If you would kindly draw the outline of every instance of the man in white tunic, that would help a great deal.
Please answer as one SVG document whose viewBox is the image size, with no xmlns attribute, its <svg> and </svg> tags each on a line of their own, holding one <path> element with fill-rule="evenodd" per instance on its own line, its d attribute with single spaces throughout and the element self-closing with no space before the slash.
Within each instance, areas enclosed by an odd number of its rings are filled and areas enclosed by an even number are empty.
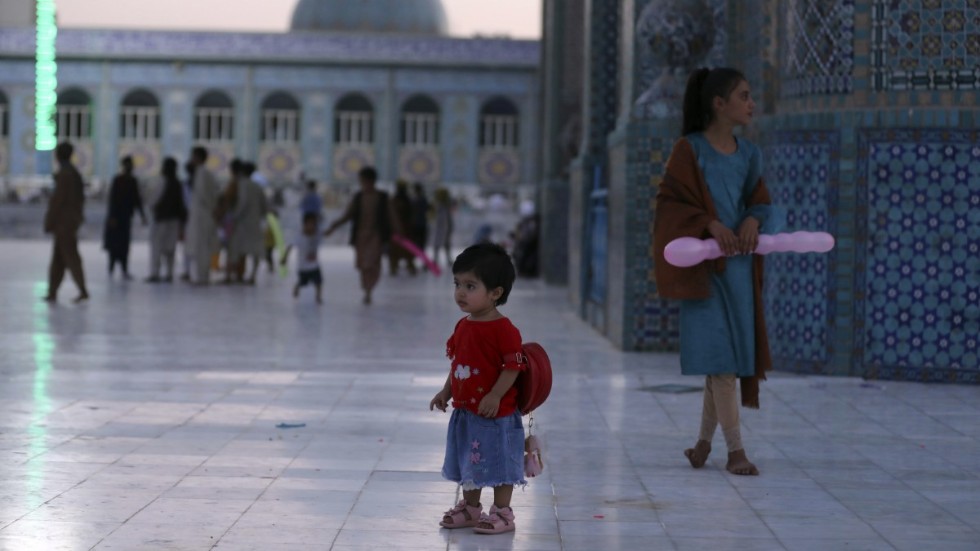
<svg viewBox="0 0 980 551">
<path fill-rule="evenodd" d="M 264 245 L 262 224 L 268 209 L 264 189 L 251 177 L 255 169 L 254 164 L 245 161 L 242 165 L 242 175 L 236 175 L 238 186 L 238 198 L 234 209 L 235 229 L 229 245 L 231 256 L 239 267 L 240 273 L 244 273 L 248 258 L 252 258 L 252 269 L 245 283 L 254 284 L 259 261 L 264 253 Z"/>
<path fill-rule="evenodd" d="M 194 264 L 194 284 L 205 285 L 209 283 L 211 255 L 217 250 L 218 243 L 216 223 L 214 217 L 214 210 L 218 199 L 219 187 L 213 175 L 205 166 L 208 154 L 204 147 L 198 146 L 191 150 L 191 160 L 195 167 L 194 171 L 190 209 L 185 242 Z"/>
</svg>

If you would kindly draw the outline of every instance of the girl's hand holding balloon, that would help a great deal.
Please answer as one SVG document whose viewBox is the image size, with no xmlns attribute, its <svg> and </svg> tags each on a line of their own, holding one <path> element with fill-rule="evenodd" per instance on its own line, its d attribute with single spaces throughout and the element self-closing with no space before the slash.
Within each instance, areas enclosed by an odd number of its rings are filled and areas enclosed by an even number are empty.
<svg viewBox="0 0 980 551">
<path fill-rule="evenodd" d="M 708 225 L 707 230 L 718 243 L 719 247 L 725 256 L 732 256 L 738 254 L 740 246 L 735 234 L 727 227 L 718 220 L 714 220 Z"/>
<path fill-rule="evenodd" d="M 759 234 L 758 230 L 759 224 L 758 220 L 751 216 L 745 218 L 739 227 L 738 232 L 739 251 L 743 254 L 748 254 L 754 252 L 758 246 L 759 238 Z"/>
</svg>

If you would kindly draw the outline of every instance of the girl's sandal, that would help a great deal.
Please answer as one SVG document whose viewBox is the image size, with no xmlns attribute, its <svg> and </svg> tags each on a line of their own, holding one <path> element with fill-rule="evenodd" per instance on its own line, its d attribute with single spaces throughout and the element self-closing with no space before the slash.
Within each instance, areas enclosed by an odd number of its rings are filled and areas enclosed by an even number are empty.
<svg viewBox="0 0 980 551">
<path fill-rule="evenodd" d="M 499 508 L 492 506 L 488 515 L 483 515 L 478 523 L 473 529 L 475 533 L 482 534 L 499 534 L 514 531 L 516 527 L 514 521 L 515 517 L 512 508 L 508 507 L 504 508 Z"/>
<path fill-rule="evenodd" d="M 468 506 L 465 500 L 460 500 L 455 507 L 445 512 L 443 519 L 439 524 L 443 527 L 449 529 L 453 529 L 469 527 L 473 527 L 479 524 L 483 515 L 482 506 Z"/>
</svg>

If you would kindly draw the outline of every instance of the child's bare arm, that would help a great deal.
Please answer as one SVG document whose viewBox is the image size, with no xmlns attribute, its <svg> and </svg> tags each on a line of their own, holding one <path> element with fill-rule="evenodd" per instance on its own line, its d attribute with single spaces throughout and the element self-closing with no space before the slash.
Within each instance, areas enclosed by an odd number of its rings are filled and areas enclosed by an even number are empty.
<svg viewBox="0 0 980 551">
<path fill-rule="evenodd" d="M 495 417 L 499 409 L 500 401 L 505 393 L 513 386 L 521 371 L 514 369 L 505 369 L 500 375 L 496 383 L 487 395 L 481 400 L 478 410 L 479 414 L 486 417 Z"/>
<path fill-rule="evenodd" d="M 280 263 L 281 264 L 286 265 L 289 254 L 293 247 L 293 245 L 288 245 L 281 256 Z"/>
</svg>

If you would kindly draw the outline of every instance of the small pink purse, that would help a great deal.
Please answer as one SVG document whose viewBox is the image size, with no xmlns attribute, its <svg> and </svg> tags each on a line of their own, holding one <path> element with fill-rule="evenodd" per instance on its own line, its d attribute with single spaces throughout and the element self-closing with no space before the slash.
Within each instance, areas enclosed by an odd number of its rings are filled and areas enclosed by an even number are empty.
<svg viewBox="0 0 980 551">
<path fill-rule="evenodd" d="M 525 476 L 532 478 L 541 474 L 543 470 L 543 462 L 540 444 L 536 436 L 530 434 L 525 441 L 525 447 L 524 466 Z"/>
</svg>

